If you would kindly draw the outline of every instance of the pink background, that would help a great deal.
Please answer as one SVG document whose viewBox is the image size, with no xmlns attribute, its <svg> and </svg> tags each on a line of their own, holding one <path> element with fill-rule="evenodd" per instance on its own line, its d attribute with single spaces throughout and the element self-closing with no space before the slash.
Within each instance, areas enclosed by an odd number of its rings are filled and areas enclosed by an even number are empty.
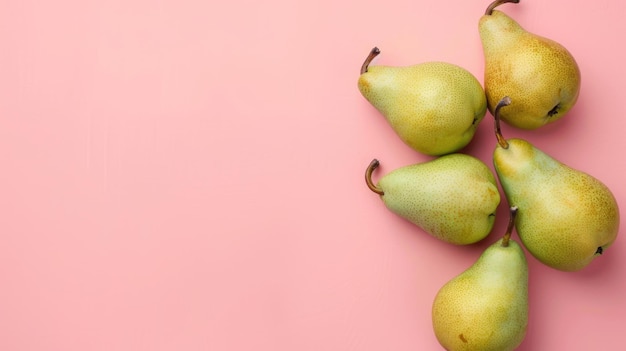
<svg viewBox="0 0 626 351">
<path fill-rule="evenodd" d="M 0 350 L 439 350 L 431 328 L 430 311 L 433 296 L 444 283 L 470 265 L 503 232 L 507 219 L 505 201 L 499 209 L 495 232 L 483 242 L 466 248 L 441 243 L 389 212 L 363 182 L 363 170 L 374 156 L 383 163 L 377 176 L 404 165 L 427 160 L 401 143 L 381 116 L 359 94 L 356 84 L 361 63 L 374 44 L 383 50 L 377 63 L 398 66 L 439 59 L 464 66 L 482 81 L 483 59 L 476 23 L 490 1 L 236 1 L 222 2 L 191 0 L 59 0 L 55 1 L 3 0 L 0 13 Z M 620 204 L 626 208 L 626 166 L 624 157 L 626 52 L 623 48 L 626 7 L 621 1 L 526 0 L 500 7 L 528 29 L 563 43 L 577 59 L 584 79 L 579 102 L 563 121 L 530 133 L 503 126 L 506 137 L 523 137 L 564 162 L 598 177 L 613 190 Z M 530 256 L 530 325 L 521 350 L 582 350 L 617 349 L 623 342 L 626 313 L 626 241 L 619 237 L 613 248 L 581 273 L 563 273 L 541 265 Z M 466 151 L 490 164 L 495 143 L 490 114 Z"/>
</svg>

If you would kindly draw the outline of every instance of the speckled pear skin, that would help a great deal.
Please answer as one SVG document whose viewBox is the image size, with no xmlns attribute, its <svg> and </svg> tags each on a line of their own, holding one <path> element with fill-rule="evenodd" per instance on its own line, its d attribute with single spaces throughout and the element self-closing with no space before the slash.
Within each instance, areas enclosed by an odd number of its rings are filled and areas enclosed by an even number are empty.
<svg viewBox="0 0 626 351">
<path fill-rule="evenodd" d="M 536 129 L 561 118 L 573 107 L 578 98 L 581 81 L 581 77 L 578 65 L 569 51 L 559 43 L 526 31 L 518 23 L 500 11 L 493 11 L 491 15 L 483 15 L 479 22 L 479 31 L 483 48 L 485 65 L 484 83 L 489 109 L 492 114 L 499 100 L 505 96 L 510 96 L 513 102 L 501 115 L 501 119 L 510 125 L 523 129 Z"/>
<path fill-rule="evenodd" d="M 496 209 L 500 201 L 500 197 L 494 176 L 490 169 L 479 159 L 465 154 L 456 153 L 440 157 L 427 162 L 398 168 L 382 177 L 377 184 L 385 193 L 380 197 L 390 211 L 421 227 L 424 231 L 444 241 L 459 245 L 475 243 L 485 238 L 490 232 L 494 224 Z"/>
<path fill-rule="evenodd" d="M 618 233 L 620 218 L 617 202 L 610 190 L 597 179 L 583 172 L 570 168 L 521 139 L 508 139 L 509 148 L 496 147 L 493 157 L 495 168 L 509 203 L 520 208 L 516 220 L 516 229 L 523 244 L 532 255 L 544 264 L 562 271 L 577 271 L 582 269 L 603 252 L 614 242 Z"/>
<path fill-rule="evenodd" d="M 370 66 L 367 71 L 359 76 L 358 87 L 363 96 L 384 116 L 398 136 L 411 148 L 426 155 L 438 156 L 458 151 L 470 143 L 475 133 L 478 125 L 486 113 L 486 98 L 481 84 L 470 72 L 458 66 L 443 62 L 429 62 L 416 65 L 400 67 L 384 66 Z"/>
<path fill-rule="evenodd" d="M 522 247 L 513 240 L 509 240 L 509 246 L 503 247 L 501 239 L 486 249 L 476 262 L 469 268 L 445 284 L 438 292 L 433 303 L 432 314 L 433 329 L 440 344 L 448 351 L 502 351 L 513 350 L 520 345 L 526 334 L 528 319 L 528 270 L 527 263 Z"/>
</svg>

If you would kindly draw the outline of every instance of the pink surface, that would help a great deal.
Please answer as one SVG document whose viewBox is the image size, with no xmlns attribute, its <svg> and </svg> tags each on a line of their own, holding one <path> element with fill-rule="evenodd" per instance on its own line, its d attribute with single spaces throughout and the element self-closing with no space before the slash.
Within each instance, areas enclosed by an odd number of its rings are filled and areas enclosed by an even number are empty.
<svg viewBox="0 0 626 351">
<path fill-rule="evenodd" d="M 363 171 L 373 156 L 382 160 L 379 175 L 403 165 L 428 160 L 400 142 L 380 115 L 359 94 L 356 83 L 361 62 L 374 44 L 383 51 L 376 63 L 402 65 L 437 59 L 462 65 L 482 80 L 483 58 L 476 23 L 489 1 L 296 1 L 244 2 L 115 0 L 105 1 L 76 0 L 40 1 L 2 1 L 0 23 L 0 350 L 440 350 L 431 328 L 430 309 L 435 293 L 446 281 L 469 266 L 487 246 L 498 238 L 506 224 L 506 202 L 500 206 L 494 234 L 475 246 L 457 247 L 437 241 L 389 212 L 363 182 Z M 524 132 L 503 126 L 506 137 L 523 137 L 564 162 L 598 177 L 613 190 L 620 204 L 626 207 L 624 91 L 626 52 L 621 45 L 626 28 L 622 1 L 523 0 L 520 4 L 500 7 L 528 29 L 561 42 L 576 56 L 584 79 L 579 102 L 563 121 L 537 131 Z M 530 321 L 527 337 L 520 350 L 600 350 L 622 346 L 626 312 L 626 241 L 620 236 L 613 248 L 581 273 L 563 273 L 541 265 L 530 256 Z M 495 144 L 489 114 L 466 151 L 490 164 Z"/>
</svg>

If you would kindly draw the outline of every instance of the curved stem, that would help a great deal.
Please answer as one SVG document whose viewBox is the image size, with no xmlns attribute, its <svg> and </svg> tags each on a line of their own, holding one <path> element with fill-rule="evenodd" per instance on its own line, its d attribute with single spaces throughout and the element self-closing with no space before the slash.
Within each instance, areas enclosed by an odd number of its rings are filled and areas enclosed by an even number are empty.
<svg viewBox="0 0 626 351">
<path fill-rule="evenodd" d="M 513 228 L 514 228 L 515 220 L 518 208 L 515 206 L 511 207 L 510 208 L 510 213 L 509 222 L 507 226 L 506 232 L 502 240 L 502 241 L 501 245 L 504 247 L 508 247 Z"/>
<path fill-rule="evenodd" d="M 374 184 L 371 177 L 374 170 L 379 167 L 379 162 L 377 159 L 373 159 L 367 168 L 365 174 L 365 180 L 367 185 L 370 190 L 377 194 L 382 196 L 384 194 L 383 190 Z"/>
<path fill-rule="evenodd" d="M 495 133 L 499 146 L 505 149 L 507 149 L 509 145 L 505 138 L 503 136 L 501 132 L 500 123 L 500 110 L 502 107 L 510 105 L 511 101 L 510 97 L 506 96 L 500 100 L 495 108 L 494 115 L 495 122 L 494 125 Z"/>
<path fill-rule="evenodd" d="M 507 3 L 519 3 L 519 0 L 495 0 L 488 6 L 485 12 L 485 15 L 491 15 L 494 9 L 502 4 Z"/>
<path fill-rule="evenodd" d="M 366 58 L 361 67 L 360 74 L 366 73 L 368 70 L 369 65 L 375 57 L 379 55 L 380 54 L 380 50 L 376 47 L 374 47 Z"/>
</svg>

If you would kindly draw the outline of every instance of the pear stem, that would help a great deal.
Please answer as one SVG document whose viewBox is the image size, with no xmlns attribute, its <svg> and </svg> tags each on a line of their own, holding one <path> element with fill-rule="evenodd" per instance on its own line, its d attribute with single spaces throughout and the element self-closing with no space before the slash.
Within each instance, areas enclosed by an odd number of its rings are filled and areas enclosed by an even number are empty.
<svg viewBox="0 0 626 351">
<path fill-rule="evenodd" d="M 366 58 L 361 67 L 360 74 L 365 74 L 368 70 L 369 64 L 371 63 L 374 58 L 380 54 L 380 49 L 376 47 L 374 47 Z"/>
<path fill-rule="evenodd" d="M 510 213 L 509 222 L 507 226 L 506 233 L 505 233 L 501 243 L 502 247 L 508 247 L 509 245 L 510 238 L 514 227 L 516 215 L 518 210 L 519 209 L 515 206 L 511 207 L 510 208 Z"/>
<path fill-rule="evenodd" d="M 373 159 L 367 168 L 365 174 L 365 180 L 367 185 L 370 190 L 377 194 L 381 196 L 385 194 L 384 193 L 382 189 L 375 185 L 372 181 L 372 177 L 371 177 L 374 170 L 378 167 L 380 163 L 377 159 Z"/>
<path fill-rule="evenodd" d="M 501 132 L 500 121 L 500 110 L 502 107 L 510 105 L 511 101 L 510 97 L 506 96 L 501 99 L 495 107 L 494 116 L 495 123 L 494 124 L 495 133 L 499 146 L 505 149 L 508 149 L 509 145 L 505 138 L 503 136 Z"/>
<path fill-rule="evenodd" d="M 491 15 L 494 9 L 499 6 L 505 3 L 519 3 L 519 0 L 495 0 L 488 6 L 485 12 L 485 15 Z"/>
</svg>

